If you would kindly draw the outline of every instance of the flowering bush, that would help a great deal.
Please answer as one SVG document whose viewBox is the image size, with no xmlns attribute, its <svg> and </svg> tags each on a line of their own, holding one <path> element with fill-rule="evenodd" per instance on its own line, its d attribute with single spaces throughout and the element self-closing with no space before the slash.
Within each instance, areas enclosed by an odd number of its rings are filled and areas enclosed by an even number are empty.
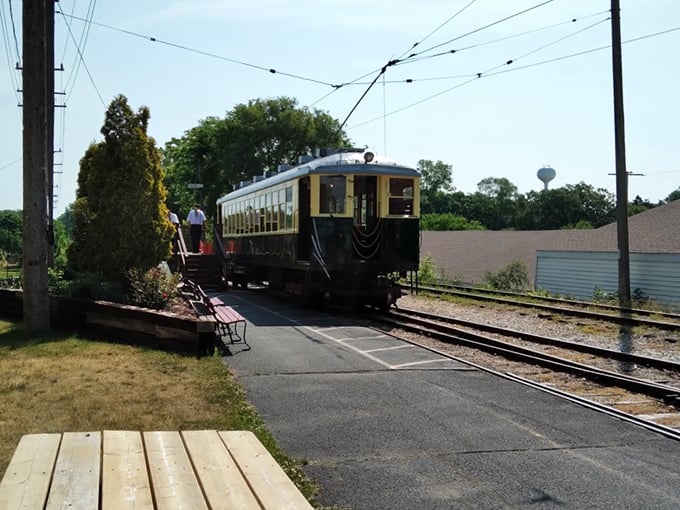
<svg viewBox="0 0 680 510">
<path fill-rule="evenodd" d="M 127 271 L 127 275 L 130 282 L 130 299 L 131 303 L 142 307 L 160 310 L 164 308 L 169 300 L 177 295 L 177 288 L 180 276 L 177 274 L 171 274 L 164 272 L 158 268 L 152 268 L 145 272 L 137 268 L 134 268 Z"/>
</svg>

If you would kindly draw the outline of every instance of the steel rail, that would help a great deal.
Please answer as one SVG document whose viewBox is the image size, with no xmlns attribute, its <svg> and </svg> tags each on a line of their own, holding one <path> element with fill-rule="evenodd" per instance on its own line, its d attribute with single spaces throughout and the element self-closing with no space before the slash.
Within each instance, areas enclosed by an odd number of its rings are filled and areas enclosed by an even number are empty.
<svg viewBox="0 0 680 510">
<path fill-rule="evenodd" d="M 453 317 L 434 314 L 417 310 L 398 308 L 400 313 L 430 320 L 439 321 L 492 333 L 501 334 L 540 344 L 554 346 L 617 360 L 618 361 L 634 363 L 652 368 L 671 370 L 680 373 L 680 363 L 676 362 L 609 349 L 556 338 L 542 336 L 520 331 L 459 319 Z"/>
<path fill-rule="evenodd" d="M 642 326 L 666 330 L 680 330 L 680 323 L 656 321 L 632 316 L 621 308 L 621 315 L 608 314 L 576 309 L 559 307 L 551 305 L 537 303 L 533 303 L 495 296 L 488 296 L 475 293 L 460 291 L 440 289 L 432 287 L 420 287 L 419 290 L 430 292 L 436 294 L 444 294 L 470 298 L 475 300 L 488 301 L 514 306 L 534 308 L 564 315 L 569 315 L 601 321 L 613 322 L 621 325 Z"/>
<path fill-rule="evenodd" d="M 475 294 L 506 296 L 547 302 L 605 310 L 617 313 L 628 313 L 637 315 L 650 316 L 655 315 L 680 322 L 680 313 L 667 312 L 659 310 L 653 310 L 637 308 L 622 308 L 616 305 L 578 300 L 574 300 L 547 296 L 533 295 L 526 292 L 518 291 L 508 291 L 504 290 L 480 288 L 467 285 L 459 285 L 444 283 L 435 283 L 428 287 L 420 287 L 423 288 L 439 288 Z"/>
<path fill-rule="evenodd" d="M 576 374 L 592 380 L 599 380 L 626 389 L 638 392 L 656 398 L 662 399 L 665 403 L 680 407 L 680 389 L 670 386 L 651 382 L 586 365 L 566 359 L 469 332 L 442 325 L 433 325 L 427 321 L 406 316 L 400 316 L 396 313 L 392 312 L 386 315 L 378 315 L 371 317 L 377 322 L 381 322 L 408 331 L 424 335 L 448 343 L 461 344 L 495 354 L 499 354 L 509 359 L 533 363 L 554 370 Z M 450 331 L 446 333 L 441 330 L 446 328 Z"/>
<path fill-rule="evenodd" d="M 613 416 L 676 440 L 680 440 L 680 431 L 673 428 L 658 424 L 631 414 L 606 405 L 583 398 L 579 396 L 564 392 L 554 388 L 548 387 L 542 384 L 508 372 L 501 375 L 511 380 L 576 403 L 582 406 Z"/>
</svg>

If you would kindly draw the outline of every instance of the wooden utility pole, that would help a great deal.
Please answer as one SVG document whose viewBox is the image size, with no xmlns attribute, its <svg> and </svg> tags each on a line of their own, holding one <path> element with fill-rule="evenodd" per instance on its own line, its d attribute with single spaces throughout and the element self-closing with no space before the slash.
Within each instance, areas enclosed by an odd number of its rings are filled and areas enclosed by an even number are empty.
<svg viewBox="0 0 680 510">
<path fill-rule="evenodd" d="M 623 95 L 621 43 L 620 18 L 620 9 L 619 0 L 611 0 L 612 53 L 615 133 L 616 192 L 617 237 L 619 254 L 618 265 L 619 280 L 618 284 L 619 306 L 623 308 L 630 308 L 631 303 L 630 290 L 630 268 L 628 222 L 628 175 L 626 169 Z"/>
<path fill-rule="evenodd" d="M 45 15 L 46 52 L 45 56 L 46 78 L 46 110 L 47 120 L 45 142 L 47 174 L 48 181 L 47 185 L 48 189 L 48 230 L 47 234 L 48 250 L 48 267 L 54 267 L 54 199 L 55 195 L 54 178 L 54 114 L 55 110 L 54 79 L 54 11 L 54 1 L 48 4 Z"/>
<path fill-rule="evenodd" d="M 23 53 L 22 87 L 23 91 L 23 320 L 26 333 L 35 333 L 49 329 L 48 252 L 49 219 L 48 174 L 48 161 L 46 140 L 48 132 L 48 97 L 52 97 L 52 90 L 47 91 L 47 52 L 53 50 L 53 41 L 47 41 L 47 9 L 54 9 L 54 0 L 22 1 Z"/>
</svg>

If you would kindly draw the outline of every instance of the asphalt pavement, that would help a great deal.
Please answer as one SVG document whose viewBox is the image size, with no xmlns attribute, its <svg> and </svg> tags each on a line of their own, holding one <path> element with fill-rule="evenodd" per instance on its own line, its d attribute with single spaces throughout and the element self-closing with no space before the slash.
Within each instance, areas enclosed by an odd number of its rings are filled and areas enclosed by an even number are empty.
<svg viewBox="0 0 680 510">
<path fill-rule="evenodd" d="M 231 290 L 219 296 L 248 320 L 247 338 L 252 349 L 244 352 L 237 344 L 223 361 L 233 370 L 253 404 L 283 449 L 291 456 L 306 461 L 305 472 L 322 486 L 319 499 L 324 506 L 346 510 L 527 509 L 678 510 L 680 506 L 680 443 L 627 422 L 444 357 L 344 319 L 276 301 L 257 293 Z"/>
</svg>

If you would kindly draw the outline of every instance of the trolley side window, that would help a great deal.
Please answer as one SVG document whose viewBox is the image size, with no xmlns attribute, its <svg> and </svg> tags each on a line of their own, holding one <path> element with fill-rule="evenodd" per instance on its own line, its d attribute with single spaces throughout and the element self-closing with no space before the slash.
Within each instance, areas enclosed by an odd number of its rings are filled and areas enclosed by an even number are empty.
<svg viewBox="0 0 680 510">
<path fill-rule="evenodd" d="M 414 183 L 413 179 L 403 178 L 390 178 L 389 189 L 389 215 L 405 216 L 406 215 L 413 215 L 414 207 Z"/>
<path fill-rule="evenodd" d="M 292 186 L 285 187 L 285 229 L 289 230 L 293 228 L 293 190 Z"/>
<path fill-rule="evenodd" d="M 320 176 L 320 190 L 319 199 L 320 197 L 319 212 L 322 214 L 345 214 L 346 177 L 341 175 L 333 176 Z"/>
</svg>

